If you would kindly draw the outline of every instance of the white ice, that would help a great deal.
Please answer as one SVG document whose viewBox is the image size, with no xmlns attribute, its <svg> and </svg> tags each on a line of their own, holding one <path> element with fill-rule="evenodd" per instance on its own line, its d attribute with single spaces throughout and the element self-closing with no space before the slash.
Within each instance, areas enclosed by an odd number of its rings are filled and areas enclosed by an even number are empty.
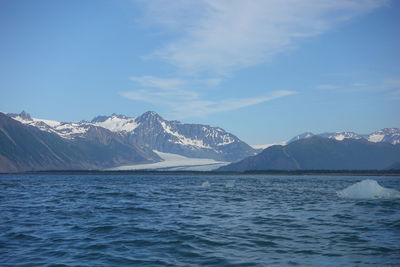
<svg viewBox="0 0 400 267">
<path fill-rule="evenodd" d="M 377 181 L 370 179 L 365 180 L 361 181 L 350 186 L 340 191 L 337 191 L 337 195 L 342 198 L 361 199 L 385 199 L 400 198 L 400 192 L 396 190 L 383 187 L 379 185 Z"/>
<path fill-rule="evenodd" d="M 169 153 L 165 153 L 158 151 L 154 150 L 154 152 L 158 154 L 163 160 L 163 161 L 155 163 L 145 164 L 128 165 L 116 167 L 110 170 L 141 170 L 148 169 L 146 170 L 154 169 L 183 170 L 200 170 L 204 171 L 208 170 L 212 170 L 225 165 L 229 164 L 229 162 L 216 161 L 212 159 L 196 158 L 190 158 L 175 154 Z"/>
<path fill-rule="evenodd" d="M 230 180 L 226 182 L 225 187 L 227 188 L 231 188 L 235 187 L 235 180 Z"/>
<path fill-rule="evenodd" d="M 212 185 L 207 181 L 206 181 L 202 183 L 201 187 L 206 188 L 210 187 Z"/>
</svg>

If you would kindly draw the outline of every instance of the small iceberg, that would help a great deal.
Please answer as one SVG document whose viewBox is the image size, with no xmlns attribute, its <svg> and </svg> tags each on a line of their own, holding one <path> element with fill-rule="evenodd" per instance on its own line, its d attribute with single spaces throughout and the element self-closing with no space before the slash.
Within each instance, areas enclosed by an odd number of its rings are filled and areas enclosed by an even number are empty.
<svg viewBox="0 0 400 267">
<path fill-rule="evenodd" d="M 225 187 L 227 188 L 231 188 L 235 187 L 235 180 L 230 180 L 226 182 Z"/>
<path fill-rule="evenodd" d="M 206 181 L 202 183 L 201 187 L 206 188 L 210 187 L 212 185 L 207 181 Z"/>
<path fill-rule="evenodd" d="M 365 180 L 361 181 L 350 186 L 340 191 L 337 191 L 337 195 L 342 198 L 361 199 L 387 199 L 400 198 L 400 192 L 396 190 L 383 187 L 379 185 L 377 181 L 370 179 Z"/>
</svg>

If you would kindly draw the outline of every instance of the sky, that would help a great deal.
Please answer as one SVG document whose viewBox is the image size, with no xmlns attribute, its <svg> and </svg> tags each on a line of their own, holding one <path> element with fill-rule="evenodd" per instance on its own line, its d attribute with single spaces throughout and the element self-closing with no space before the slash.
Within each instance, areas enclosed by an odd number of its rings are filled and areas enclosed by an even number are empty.
<svg viewBox="0 0 400 267">
<path fill-rule="evenodd" d="M 59 0 L 0 0 L 0 111 L 18 113 L 24 110 L 30 113 L 33 117 L 61 121 L 89 120 L 98 115 L 122 114 L 135 117 L 149 110 L 155 111 L 167 120 L 179 120 L 186 123 L 198 123 L 221 127 L 250 144 L 269 144 L 287 140 L 303 132 L 353 131 L 359 133 L 369 133 L 382 128 L 400 126 L 400 1 L 379 0 L 194 0 Z"/>
</svg>

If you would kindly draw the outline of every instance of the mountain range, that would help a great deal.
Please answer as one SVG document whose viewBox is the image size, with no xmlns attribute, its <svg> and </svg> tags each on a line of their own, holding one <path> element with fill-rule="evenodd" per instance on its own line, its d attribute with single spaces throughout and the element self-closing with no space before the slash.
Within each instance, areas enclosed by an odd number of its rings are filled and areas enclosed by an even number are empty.
<svg viewBox="0 0 400 267">
<path fill-rule="evenodd" d="M 277 145 L 267 148 L 257 155 L 246 158 L 241 161 L 219 168 L 218 171 L 236 171 L 240 172 L 254 170 L 372 170 L 395 169 L 400 165 L 400 144 L 393 144 L 386 142 L 371 142 L 365 139 L 354 139 L 348 138 L 340 141 L 333 138 L 326 138 L 318 136 L 312 136 L 305 138 L 301 138 L 286 145 Z"/>
<path fill-rule="evenodd" d="M 309 137 L 317 136 L 336 140 L 341 141 L 345 139 L 364 139 L 368 141 L 376 143 L 381 142 L 385 142 L 393 144 L 400 144 L 400 129 L 396 128 L 385 128 L 380 130 L 379 130 L 369 134 L 360 134 L 352 132 L 334 132 L 328 133 L 314 134 L 310 132 L 306 132 L 302 134 L 296 136 L 291 139 L 286 143 L 290 143 L 302 139 L 311 138 Z"/>
<path fill-rule="evenodd" d="M 400 161 L 399 149 L 400 145 L 400 130 L 396 128 L 387 128 L 365 135 L 348 132 L 341 132 L 317 134 L 307 133 L 296 136 L 286 143 L 271 146 L 263 150 L 253 148 L 235 136 L 219 127 L 197 124 L 187 124 L 176 121 L 165 120 L 155 112 L 149 111 L 137 117 L 114 114 L 107 116 L 98 116 L 90 121 L 70 122 L 61 122 L 43 119 L 33 118 L 25 111 L 18 114 L 0 114 L 0 172 L 10 172 L 40 170 L 53 170 L 130 169 L 132 165 L 139 166 L 163 166 L 167 164 L 158 164 L 168 158 L 184 160 L 186 164 L 197 161 L 212 163 L 216 166 L 232 163 L 219 169 L 225 171 L 265 170 L 336 169 L 377 169 L 398 168 Z"/>
<path fill-rule="evenodd" d="M 184 124 L 177 121 L 169 121 L 165 120 L 155 112 L 149 111 L 135 118 L 114 114 L 110 116 L 97 116 L 91 121 L 69 122 L 62 122 L 33 118 L 26 111 L 19 114 L 0 114 L 0 171 L 15 171 L 55 169 L 102 169 L 135 164 L 152 163 L 163 160 L 152 150 L 195 158 L 206 158 L 221 161 L 233 162 L 255 154 L 257 151 L 232 134 L 225 131 L 221 128 L 197 124 Z"/>
</svg>

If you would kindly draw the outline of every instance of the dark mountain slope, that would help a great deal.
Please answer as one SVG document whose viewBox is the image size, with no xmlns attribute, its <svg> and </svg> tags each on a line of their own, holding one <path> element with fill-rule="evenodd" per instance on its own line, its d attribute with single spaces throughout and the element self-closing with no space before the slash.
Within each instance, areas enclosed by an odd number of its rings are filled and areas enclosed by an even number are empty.
<svg viewBox="0 0 400 267">
<path fill-rule="evenodd" d="M 2 113 L 0 113 L 0 172 L 9 172 L 35 170 L 99 169 L 101 169 L 127 164 L 150 162 L 158 160 L 158 156 L 148 155 L 142 151 L 131 145 L 127 145 L 114 139 L 109 142 L 99 142 L 95 140 L 77 138 L 73 140 L 64 139 L 53 133 L 42 131 L 35 127 L 31 126 L 25 125 L 10 118 Z M 107 131 L 104 128 L 99 131 Z"/>
<path fill-rule="evenodd" d="M 221 171 L 236 171 L 259 170 L 363 170 L 386 169 L 398 162 L 400 158 L 400 145 L 394 145 L 387 143 L 374 143 L 363 140 L 347 139 L 340 141 L 315 136 L 307 139 L 302 139 L 291 143 L 285 146 L 273 146 L 264 150 L 264 151 L 257 155 L 229 165 L 220 168 Z"/>
<path fill-rule="evenodd" d="M 233 162 L 244 158 L 248 156 L 256 154 L 256 150 L 251 147 L 232 134 L 225 131 L 221 128 L 198 124 L 184 124 L 177 121 L 169 121 L 165 120 L 155 112 L 149 111 L 136 118 L 135 121 L 138 125 L 133 131 L 127 134 L 128 142 L 139 146 L 143 146 L 163 152 L 177 154 L 189 157 L 202 158 L 209 158 L 217 160 Z"/>
</svg>

